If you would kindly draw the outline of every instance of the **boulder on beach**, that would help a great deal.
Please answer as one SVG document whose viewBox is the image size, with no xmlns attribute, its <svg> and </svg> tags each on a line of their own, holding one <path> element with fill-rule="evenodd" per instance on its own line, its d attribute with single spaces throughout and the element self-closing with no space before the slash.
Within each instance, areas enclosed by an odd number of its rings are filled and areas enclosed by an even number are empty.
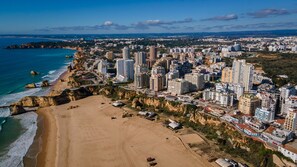
<svg viewBox="0 0 297 167">
<path fill-rule="evenodd" d="M 36 84 L 35 83 L 31 83 L 29 84 L 28 84 L 24 87 L 27 88 L 36 88 Z"/>
<path fill-rule="evenodd" d="M 32 75 L 38 75 L 38 72 L 32 70 L 30 73 Z"/>
<path fill-rule="evenodd" d="M 46 87 L 50 86 L 49 81 L 47 80 L 43 80 L 45 81 L 42 81 L 41 87 Z"/>
<path fill-rule="evenodd" d="M 21 114 L 27 112 L 23 107 L 24 106 L 18 105 L 14 105 L 10 106 L 10 109 L 11 115 L 16 115 Z"/>
</svg>

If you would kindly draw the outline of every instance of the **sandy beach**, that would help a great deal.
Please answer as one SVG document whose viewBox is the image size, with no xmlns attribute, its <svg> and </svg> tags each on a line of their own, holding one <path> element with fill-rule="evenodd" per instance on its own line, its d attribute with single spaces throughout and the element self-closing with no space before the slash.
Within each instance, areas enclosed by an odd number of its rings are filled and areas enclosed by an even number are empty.
<svg viewBox="0 0 297 167">
<path fill-rule="evenodd" d="M 211 166 L 211 164 L 203 158 L 193 153 L 188 149 L 184 145 L 181 141 L 179 135 L 164 127 L 159 123 L 154 122 L 135 116 L 128 118 L 121 118 L 124 109 L 112 107 L 110 99 L 100 96 L 92 96 L 81 100 L 76 101 L 63 105 L 43 108 L 37 112 L 45 116 L 45 124 L 44 128 L 45 134 L 42 138 L 48 138 L 44 141 L 42 153 L 38 157 L 38 166 L 78 167 L 83 166 L 125 166 L 130 167 L 147 166 L 146 157 L 155 157 L 158 166 L 185 166 L 189 167 L 193 166 Z M 69 109 L 70 106 L 76 106 L 80 106 L 73 109 Z M 111 117 L 116 117 L 116 119 L 111 119 Z"/>
<path fill-rule="evenodd" d="M 149 157 L 155 157 L 158 166 L 166 166 L 177 167 L 181 166 L 194 167 L 212 166 L 207 160 L 194 153 L 187 147 L 187 143 L 194 142 L 204 142 L 199 136 L 184 135 L 182 136 L 166 128 L 160 123 L 153 122 L 137 116 L 129 118 L 122 118 L 123 109 L 111 106 L 111 100 L 102 96 L 92 96 L 81 100 L 75 101 L 63 105 L 41 108 L 36 112 L 43 118 L 42 141 L 42 148 L 37 157 L 37 167 L 72 167 L 91 166 L 114 167 L 118 166 L 129 167 L 149 166 L 146 160 Z M 50 93 L 52 95 L 59 93 L 67 87 L 67 78 L 72 74 L 66 71 L 57 81 L 53 86 Z M 77 108 L 69 109 L 72 106 L 78 106 Z M 66 80 L 62 83 L 60 79 Z M 111 119 L 111 117 L 116 117 L 116 119 Z"/>
</svg>

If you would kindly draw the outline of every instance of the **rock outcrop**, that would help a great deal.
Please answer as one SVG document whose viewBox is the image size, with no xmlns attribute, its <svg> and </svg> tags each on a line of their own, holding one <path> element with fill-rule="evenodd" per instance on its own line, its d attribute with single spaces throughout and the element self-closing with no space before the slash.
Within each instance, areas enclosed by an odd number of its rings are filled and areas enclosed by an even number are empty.
<svg viewBox="0 0 297 167">
<path fill-rule="evenodd" d="M 32 75 L 38 75 L 39 73 L 35 71 L 32 70 L 30 73 Z"/>
<path fill-rule="evenodd" d="M 36 84 L 34 83 L 30 83 L 32 84 L 28 84 L 24 87 L 27 88 L 36 88 Z"/>
<path fill-rule="evenodd" d="M 67 89 L 63 91 L 60 95 L 54 96 L 28 96 L 23 98 L 17 102 L 12 105 L 19 105 L 25 107 L 42 107 L 53 106 L 68 103 L 68 102 L 78 100 L 92 95 L 92 92 L 91 92 L 87 89 L 83 87 L 75 89 Z"/>
<path fill-rule="evenodd" d="M 47 80 L 43 80 L 45 81 L 42 81 L 41 87 L 46 87 L 50 86 L 49 81 Z"/>
<path fill-rule="evenodd" d="M 26 110 L 22 107 L 24 106 L 18 105 L 13 105 L 9 107 L 11 108 L 10 109 L 11 115 L 16 115 L 21 114 L 26 112 Z"/>
</svg>

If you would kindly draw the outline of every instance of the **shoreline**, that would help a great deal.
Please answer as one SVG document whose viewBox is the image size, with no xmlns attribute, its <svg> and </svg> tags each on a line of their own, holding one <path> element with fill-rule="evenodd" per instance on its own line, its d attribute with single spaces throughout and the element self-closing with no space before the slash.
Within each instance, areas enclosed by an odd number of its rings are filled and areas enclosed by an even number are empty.
<svg viewBox="0 0 297 167">
<path fill-rule="evenodd" d="M 40 120 L 40 122 L 37 127 L 37 132 L 33 143 L 28 150 L 28 151 L 33 150 L 37 148 L 38 149 L 36 155 L 35 160 L 30 160 L 25 156 L 23 161 L 25 167 L 35 165 L 35 167 L 43 167 L 47 164 L 52 164 L 48 167 L 54 166 L 54 163 L 49 160 L 48 156 L 54 152 L 55 152 L 56 148 L 52 148 L 48 147 L 49 143 L 52 142 L 57 143 L 53 140 L 56 140 L 56 136 L 57 132 L 56 123 L 55 119 L 51 112 L 51 111 L 41 108 L 36 111 L 36 112 L 38 116 L 38 120 Z M 68 78 L 72 73 L 73 72 L 68 72 L 67 69 L 51 84 L 51 85 L 46 95 L 48 96 L 50 95 L 54 95 L 59 93 L 65 89 L 67 85 L 66 81 Z M 39 141 L 40 143 L 38 146 L 34 143 L 38 143 Z M 65 80 L 62 83 L 61 80 Z M 34 165 L 32 162 L 35 161 Z M 53 151 L 48 151 L 51 150 Z"/>
</svg>

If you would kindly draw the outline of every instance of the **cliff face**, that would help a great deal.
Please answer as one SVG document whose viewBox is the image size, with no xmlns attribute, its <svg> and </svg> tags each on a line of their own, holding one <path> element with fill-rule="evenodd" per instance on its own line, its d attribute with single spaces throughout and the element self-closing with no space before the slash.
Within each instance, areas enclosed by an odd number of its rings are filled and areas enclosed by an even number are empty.
<svg viewBox="0 0 297 167">
<path fill-rule="evenodd" d="M 9 107 L 11 114 L 12 115 L 16 115 L 21 114 L 26 112 L 26 110 L 22 107 L 24 106 L 17 105 L 13 105 Z"/>
<path fill-rule="evenodd" d="M 220 138 L 224 138 L 224 139 L 229 141 L 232 143 L 233 147 L 240 147 L 247 150 L 249 149 L 247 146 L 247 137 L 237 131 L 234 126 L 231 125 L 221 121 L 217 118 L 211 117 L 205 114 L 199 113 L 195 112 L 197 113 L 191 114 L 190 121 L 195 122 L 193 123 L 199 124 L 203 126 L 211 127 L 211 129 L 214 129 Z"/>
<path fill-rule="evenodd" d="M 131 102 L 131 107 L 132 107 L 139 110 L 144 107 L 148 107 L 152 108 L 156 111 L 162 110 L 164 111 L 173 112 L 177 112 L 181 114 L 187 113 L 191 112 L 197 108 L 195 106 L 191 107 L 188 106 L 181 103 L 166 101 L 165 100 L 161 98 L 149 97 L 135 91 L 131 91 L 116 87 L 115 88 L 109 87 L 105 87 L 101 89 L 98 93 L 104 95 L 108 97 L 124 100 Z"/>
<path fill-rule="evenodd" d="M 56 96 L 28 96 L 23 98 L 19 101 L 12 105 L 17 105 L 25 107 L 42 107 L 53 106 L 68 103 L 68 102 L 78 100 L 92 95 L 92 94 L 88 89 L 81 87 L 83 88 L 73 89 L 69 90 L 69 89 L 64 90 L 60 95 Z"/>
</svg>

